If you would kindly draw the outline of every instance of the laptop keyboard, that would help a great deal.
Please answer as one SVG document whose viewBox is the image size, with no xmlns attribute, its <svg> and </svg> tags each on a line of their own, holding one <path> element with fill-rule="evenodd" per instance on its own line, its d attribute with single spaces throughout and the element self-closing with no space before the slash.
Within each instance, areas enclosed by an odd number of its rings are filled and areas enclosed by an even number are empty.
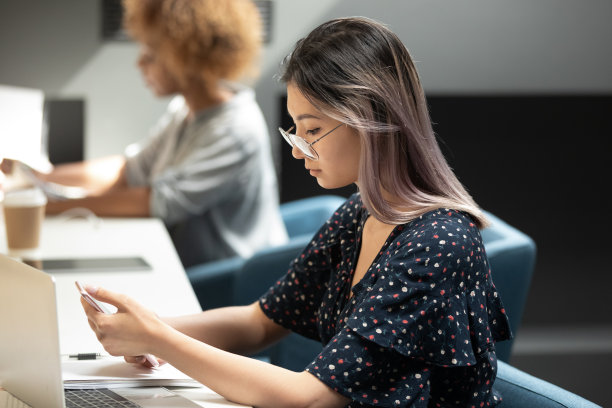
<svg viewBox="0 0 612 408">
<path fill-rule="evenodd" d="M 66 408 L 96 408 L 100 407 L 121 408 L 128 407 L 138 408 L 138 405 L 115 393 L 108 389 L 79 389 L 73 390 L 69 389 L 65 391 Z"/>
</svg>

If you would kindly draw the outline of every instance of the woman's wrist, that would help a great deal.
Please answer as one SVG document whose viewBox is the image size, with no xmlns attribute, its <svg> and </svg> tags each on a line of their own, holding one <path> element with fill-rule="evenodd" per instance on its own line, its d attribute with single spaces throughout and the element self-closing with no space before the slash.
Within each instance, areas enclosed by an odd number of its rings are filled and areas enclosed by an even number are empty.
<svg viewBox="0 0 612 408">
<path fill-rule="evenodd" d="M 154 356 L 167 360 L 167 351 L 170 344 L 176 341 L 176 337 L 183 335 L 161 319 L 158 319 L 159 324 L 154 327 L 154 329 L 150 331 L 148 348 Z"/>
</svg>

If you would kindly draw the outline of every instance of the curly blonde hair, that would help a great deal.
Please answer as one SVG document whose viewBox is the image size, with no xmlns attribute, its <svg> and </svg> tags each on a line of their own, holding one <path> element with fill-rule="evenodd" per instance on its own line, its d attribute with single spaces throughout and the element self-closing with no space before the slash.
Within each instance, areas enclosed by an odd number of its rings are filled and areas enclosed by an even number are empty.
<svg viewBox="0 0 612 408">
<path fill-rule="evenodd" d="M 123 0 L 124 12 L 124 26 L 135 39 L 155 49 L 159 57 L 163 59 L 169 71 L 181 85 L 207 84 L 212 80 L 224 79 L 233 80 L 256 77 L 257 72 L 255 62 L 261 48 L 262 38 L 262 24 L 258 9 L 251 0 Z"/>
</svg>

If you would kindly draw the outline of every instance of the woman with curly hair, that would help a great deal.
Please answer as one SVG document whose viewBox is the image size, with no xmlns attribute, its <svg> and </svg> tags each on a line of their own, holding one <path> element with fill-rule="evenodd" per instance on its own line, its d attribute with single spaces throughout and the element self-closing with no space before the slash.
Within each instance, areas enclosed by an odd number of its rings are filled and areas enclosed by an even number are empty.
<svg viewBox="0 0 612 408">
<path fill-rule="evenodd" d="M 125 155 L 57 166 L 51 174 L 39 176 L 49 181 L 88 188 L 89 195 L 83 199 L 49 202 L 47 212 L 57 213 L 72 207 L 86 207 L 101 216 L 152 216 L 161 218 L 166 224 L 184 266 L 237 255 L 247 257 L 259 248 L 285 242 L 286 234 L 279 210 L 277 183 L 267 128 L 252 89 L 235 81 L 253 78 L 262 38 L 262 25 L 257 7 L 249 0 L 124 0 L 124 22 L 128 32 L 142 45 L 138 65 L 149 88 L 159 97 L 175 95 L 149 138 L 126 149 Z"/>
<path fill-rule="evenodd" d="M 292 148 L 292 152 L 324 189 L 356 184 L 360 190 L 339 207 L 287 270 L 259 300 L 249 305 L 206 311 L 197 315 L 161 319 L 132 300 L 102 288 L 87 288 L 93 296 L 118 307 L 118 315 L 102 315 L 82 300 L 90 324 L 109 354 L 126 356 L 127 361 L 146 364 L 141 354 L 149 353 L 162 358 L 230 400 L 257 407 L 489 407 L 499 404 L 500 396 L 494 389 L 497 365 L 495 342 L 509 338 L 511 333 L 501 300 L 494 285 L 479 229 L 487 225 L 486 218 L 449 167 L 440 150 L 430 122 L 425 96 L 411 57 L 399 38 L 384 25 L 366 18 L 344 18 L 323 23 L 299 42 L 284 63 L 281 78 L 287 85 L 287 109 L 295 124 L 292 129 L 280 131 Z M 292 331 L 322 343 L 322 349 L 302 371 L 296 372 L 237 355 L 263 349 Z"/>
</svg>

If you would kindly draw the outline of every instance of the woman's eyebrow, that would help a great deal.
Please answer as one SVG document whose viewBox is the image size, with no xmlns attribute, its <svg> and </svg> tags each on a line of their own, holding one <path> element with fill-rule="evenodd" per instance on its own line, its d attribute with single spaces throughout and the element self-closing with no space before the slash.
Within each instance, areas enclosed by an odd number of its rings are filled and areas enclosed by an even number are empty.
<svg viewBox="0 0 612 408">
<path fill-rule="evenodd" d="M 295 121 L 300 121 L 306 119 L 320 119 L 320 117 L 307 113 L 299 115 L 298 115 Z"/>
</svg>

